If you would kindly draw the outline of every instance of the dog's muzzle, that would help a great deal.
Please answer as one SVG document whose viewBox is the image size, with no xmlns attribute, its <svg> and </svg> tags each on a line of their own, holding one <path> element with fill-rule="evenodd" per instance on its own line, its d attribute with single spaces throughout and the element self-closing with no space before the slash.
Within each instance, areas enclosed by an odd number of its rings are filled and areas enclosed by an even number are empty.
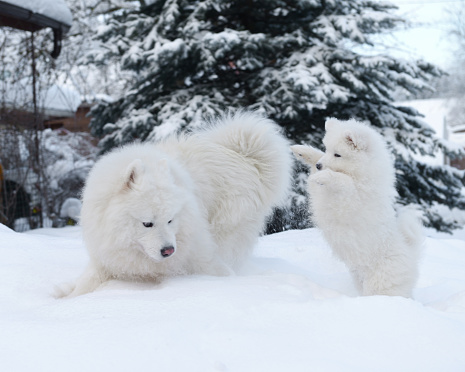
<svg viewBox="0 0 465 372">
<path fill-rule="evenodd" d="M 160 250 L 162 257 L 164 257 L 165 258 L 170 256 L 175 252 L 175 248 L 172 246 L 169 246 L 165 247 Z"/>
</svg>

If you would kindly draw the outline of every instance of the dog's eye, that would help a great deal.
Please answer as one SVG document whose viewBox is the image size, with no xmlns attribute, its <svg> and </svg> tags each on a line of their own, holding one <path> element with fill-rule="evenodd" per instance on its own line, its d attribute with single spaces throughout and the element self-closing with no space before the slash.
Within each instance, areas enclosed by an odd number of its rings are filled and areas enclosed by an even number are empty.
<svg viewBox="0 0 465 372">
<path fill-rule="evenodd" d="M 171 224 L 172 220 L 170 220 L 169 219 L 168 224 Z"/>
<path fill-rule="evenodd" d="M 337 153 L 335 153 L 334 156 L 337 157 L 341 157 L 341 155 Z"/>
<path fill-rule="evenodd" d="M 147 228 L 153 227 L 153 223 L 151 222 L 143 222 L 144 227 L 148 227 Z"/>
</svg>

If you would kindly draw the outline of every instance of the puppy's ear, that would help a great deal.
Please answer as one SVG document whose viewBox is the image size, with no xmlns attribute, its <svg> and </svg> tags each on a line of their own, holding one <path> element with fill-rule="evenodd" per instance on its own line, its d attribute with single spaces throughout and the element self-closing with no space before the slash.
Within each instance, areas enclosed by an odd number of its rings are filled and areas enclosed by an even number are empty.
<svg viewBox="0 0 465 372">
<path fill-rule="evenodd" d="M 145 171 L 145 169 L 143 163 L 141 159 L 137 159 L 132 162 L 129 165 L 126 170 L 124 181 L 124 187 L 128 189 L 133 189 L 136 184 L 141 182 L 141 180 Z"/>
<path fill-rule="evenodd" d="M 324 154 L 323 152 L 317 149 L 310 146 L 298 145 L 294 145 L 290 147 L 296 158 L 302 162 L 313 166 L 317 163 Z"/>
<path fill-rule="evenodd" d="M 364 136 L 360 133 L 356 133 L 349 131 L 347 131 L 344 137 L 346 142 L 351 149 L 361 151 L 366 151 L 368 148 L 368 142 Z"/>
<path fill-rule="evenodd" d="M 338 120 L 334 118 L 330 118 L 326 120 L 325 125 L 325 130 L 327 131 L 329 130 L 339 123 L 339 120 Z"/>
</svg>

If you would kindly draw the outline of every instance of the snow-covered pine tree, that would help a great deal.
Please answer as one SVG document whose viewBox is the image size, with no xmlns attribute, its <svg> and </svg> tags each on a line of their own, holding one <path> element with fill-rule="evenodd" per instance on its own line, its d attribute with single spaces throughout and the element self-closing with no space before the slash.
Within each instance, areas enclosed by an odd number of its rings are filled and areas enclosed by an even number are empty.
<svg viewBox="0 0 465 372">
<path fill-rule="evenodd" d="M 293 141 L 321 146 L 325 119 L 332 116 L 341 119 L 355 118 L 368 121 L 382 132 L 395 154 L 398 173 L 398 187 L 401 203 L 417 203 L 423 209 L 429 225 L 446 231 L 458 222 L 444 219 L 437 211 L 440 207 L 465 209 L 465 199 L 461 193 L 463 174 L 445 167 L 432 167 L 413 159 L 412 153 L 431 155 L 438 149 L 453 157 L 459 150 L 450 148 L 447 143 L 434 137 L 433 131 L 413 109 L 394 106 L 393 93 L 400 88 L 413 93 L 428 88 L 426 80 L 442 73 L 432 65 L 421 61 L 411 62 L 376 53 L 374 37 L 401 25 L 404 21 L 392 13 L 395 6 L 377 1 L 351 0 L 141 0 L 138 9 L 118 12 L 97 34 L 103 46 L 89 55 L 90 61 L 119 57 L 124 69 L 135 71 L 138 77 L 129 91 L 114 103 L 102 103 L 93 110 L 92 133 L 102 139 L 100 143 L 102 151 L 135 140 L 158 140 L 172 133 L 197 126 L 203 117 L 216 114 L 231 108 L 251 108 L 264 113 L 279 123 Z M 270 230 L 303 226 L 303 220 L 295 217 L 303 198 L 296 193 L 292 199 L 291 214 L 281 212 L 281 221 L 274 220 Z M 301 176 L 296 189 L 302 188 Z"/>
</svg>

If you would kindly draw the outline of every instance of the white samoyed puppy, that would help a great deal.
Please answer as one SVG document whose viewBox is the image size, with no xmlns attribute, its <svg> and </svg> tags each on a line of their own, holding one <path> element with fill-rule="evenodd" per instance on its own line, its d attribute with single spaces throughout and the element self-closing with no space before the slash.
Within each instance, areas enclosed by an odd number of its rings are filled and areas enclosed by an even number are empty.
<svg viewBox="0 0 465 372">
<path fill-rule="evenodd" d="M 83 193 L 81 221 L 83 237 L 90 259 L 87 268 L 75 284 L 57 293 L 58 297 L 68 296 L 72 297 L 94 291 L 104 282 L 112 279 L 157 281 L 167 276 L 189 274 L 227 275 L 246 258 L 264 227 L 266 219 L 274 207 L 285 201 L 291 182 L 292 158 L 287 141 L 276 124 L 251 112 L 226 116 L 204 129 L 190 135 L 174 136 L 160 143 L 131 144 L 115 150 L 103 156 L 95 165 L 88 176 Z"/>
<path fill-rule="evenodd" d="M 312 167 L 308 181 L 308 190 L 310 197 L 310 209 L 315 223 L 321 230 L 336 256 L 348 266 L 358 289 L 364 295 L 395 295 L 410 297 L 418 275 L 418 262 L 422 243 L 424 239 L 422 226 L 414 210 L 404 207 L 397 214 L 394 208 L 395 194 L 395 171 L 391 155 L 382 136 L 372 128 L 355 120 L 343 121 L 329 119 L 325 126 L 326 132 L 323 141 L 326 149 L 325 153 L 310 146 L 296 145 L 291 147 L 297 158 Z"/>
</svg>

